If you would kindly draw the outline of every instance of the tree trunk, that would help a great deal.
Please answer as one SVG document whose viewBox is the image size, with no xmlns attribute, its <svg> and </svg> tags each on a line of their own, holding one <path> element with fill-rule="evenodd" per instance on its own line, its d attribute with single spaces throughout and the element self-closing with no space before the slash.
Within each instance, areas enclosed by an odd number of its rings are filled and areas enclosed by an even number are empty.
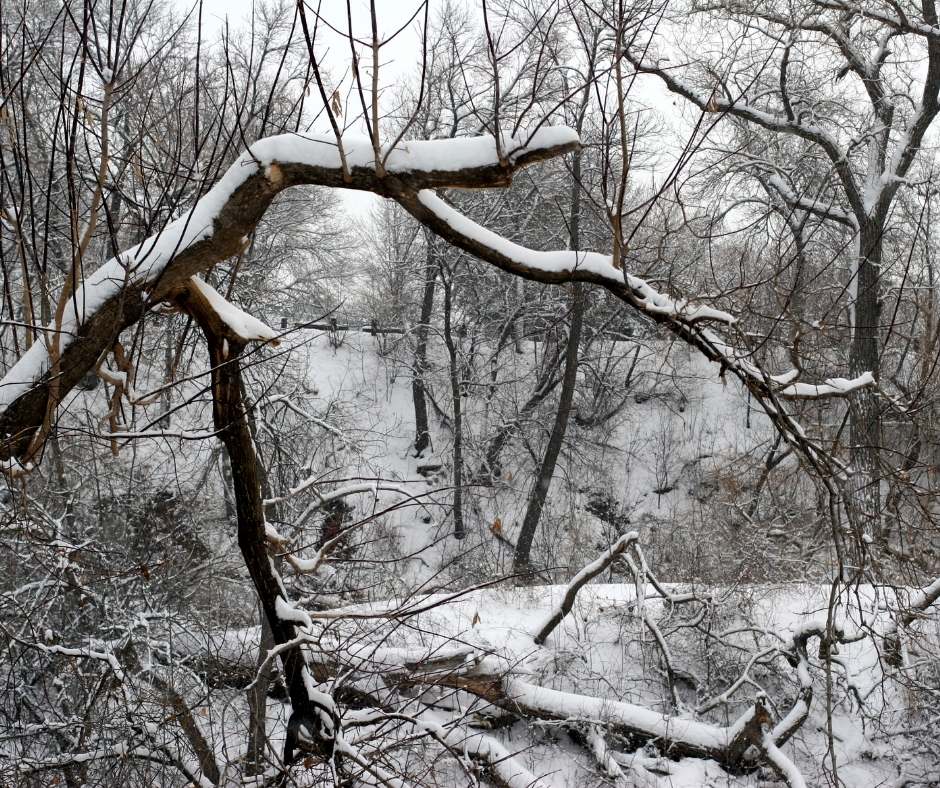
<svg viewBox="0 0 940 788">
<path fill-rule="evenodd" d="M 250 428 L 241 375 L 241 355 L 246 342 L 225 327 L 209 305 L 187 290 L 177 295 L 176 302 L 198 322 L 206 337 L 209 348 L 214 425 L 230 459 L 231 480 L 236 508 L 238 544 L 276 645 L 281 646 L 297 641 L 299 629 L 294 619 L 279 614 L 278 603 L 289 606 L 289 598 L 268 552 L 265 516 L 262 498 L 263 473 Z M 282 651 L 280 658 L 292 708 L 284 750 L 284 760 L 288 765 L 294 760 L 301 733 L 320 758 L 333 758 L 335 738 L 340 731 L 340 720 L 332 696 L 314 689 L 316 680 L 299 644 Z"/>
<path fill-rule="evenodd" d="M 502 475 L 501 455 L 507 444 L 538 406 L 556 387 L 559 379 L 554 377 L 554 371 L 552 371 L 552 379 L 541 381 L 535 391 L 523 405 L 519 412 L 518 417 L 502 425 L 488 443 L 485 455 L 484 466 L 479 470 L 477 483 L 489 485 Z"/>
<path fill-rule="evenodd" d="M 456 539 L 463 539 L 465 534 L 462 505 L 462 408 L 457 348 L 453 338 L 452 323 L 452 272 L 443 278 L 444 298 L 444 336 L 449 358 L 449 367 L 453 412 L 453 478 L 454 494 L 453 501 L 454 535 Z"/>
<path fill-rule="evenodd" d="M 248 424 L 241 390 L 240 355 L 242 349 L 231 338 L 226 341 L 208 334 L 212 369 L 213 406 L 214 424 L 230 458 L 238 525 L 238 543 L 250 575 L 271 628 L 275 644 L 282 645 L 295 640 L 298 634 L 296 624 L 278 615 L 277 604 L 279 596 L 287 603 L 286 593 L 268 555 L 259 466 Z M 300 647 L 293 647 L 282 653 L 283 669 L 292 706 L 292 719 L 300 720 L 317 739 L 321 756 L 332 756 L 332 739 L 339 723 L 331 719 L 332 709 L 319 708 L 307 689 L 308 669 Z M 292 761 L 292 748 L 285 751 L 285 761 Z"/>
<path fill-rule="evenodd" d="M 251 775 L 264 773 L 267 758 L 267 736 L 266 723 L 267 695 L 273 672 L 273 665 L 266 661 L 269 652 L 275 646 L 271 628 L 267 618 L 259 605 L 261 625 L 261 638 L 255 672 L 256 676 L 254 683 L 247 693 L 247 702 L 249 713 L 248 740 L 246 758 L 246 774 Z"/>
<path fill-rule="evenodd" d="M 412 382 L 412 391 L 415 415 L 416 434 L 414 443 L 416 456 L 420 456 L 430 446 L 430 438 L 427 405 L 425 395 L 425 377 L 428 368 L 427 357 L 429 325 L 432 318 L 436 279 L 438 275 L 439 265 L 434 253 L 434 242 L 430 233 L 426 233 L 426 260 L 424 289 L 419 324 L 417 328 L 417 341 L 414 358 Z"/>
<path fill-rule="evenodd" d="M 870 535 L 879 530 L 881 506 L 879 448 L 881 444 L 881 417 L 879 405 L 873 387 L 862 387 L 850 400 L 851 462 L 854 472 L 849 484 L 849 511 L 857 530 Z M 853 313 L 853 332 L 850 356 L 850 376 L 855 377 L 869 371 L 877 378 L 879 374 L 880 272 L 882 249 L 883 223 L 872 217 L 862 224 L 860 235 L 860 254 L 856 285 L 857 291 Z"/>
<path fill-rule="evenodd" d="M 516 547 L 513 573 L 529 574 L 531 548 L 554 473 L 558 457 L 565 438 L 570 413 L 572 409 L 578 365 L 578 348 L 583 318 L 583 285 L 572 284 L 572 315 L 565 357 L 565 369 L 557 412 L 541 467 L 531 494 Z"/>
<path fill-rule="evenodd" d="M 580 338 L 583 320 L 584 303 L 583 286 L 576 282 L 572 287 L 572 304 L 571 321 L 565 356 L 565 367 L 558 407 L 542 464 L 532 491 L 516 545 L 512 572 L 526 575 L 530 574 L 530 563 L 531 549 L 566 432 L 573 401 L 577 375 Z M 571 250 L 579 250 L 580 208 L 580 188 L 581 154 L 579 150 L 573 155 L 572 181 L 569 226 L 569 246 Z"/>
</svg>

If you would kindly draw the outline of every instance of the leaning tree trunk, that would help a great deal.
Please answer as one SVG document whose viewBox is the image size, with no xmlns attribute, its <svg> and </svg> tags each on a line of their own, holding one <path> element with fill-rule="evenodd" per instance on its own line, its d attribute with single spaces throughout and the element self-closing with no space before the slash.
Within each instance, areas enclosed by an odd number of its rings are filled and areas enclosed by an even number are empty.
<svg viewBox="0 0 940 788">
<path fill-rule="evenodd" d="M 541 467 L 531 494 L 516 546 L 513 568 L 515 574 L 530 575 L 530 563 L 531 549 L 566 432 L 573 401 L 577 374 L 580 337 L 583 320 L 584 300 L 582 284 L 572 284 L 572 304 L 571 321 L 565 356 L 565 367 L 557 412 Z M 579 249 L 581 151 L 573 155 L 572 180 L 569 225 L 569 248 L 575 251 Z"/>
<path fill-rule="evenodd" d="M 331 697 L 314 689 L 315 682 L 298 641 L 300 632 L 296 623 L 278 610 L 279 605 L 289 606 L 289 599 L 269 554 L 262 494 L 263 474 L 250 429 L 241 374 L 241 355 L 246 342 L 225 326 L 217 315 L 193 291 L 185 290 L 176 296 L 176 303 L 194 317 L 205 334 L 209 349 L 214 426 L 230 460 L 237 521 L 238 544 L 276 645 L 297 644 L 284 650 L 280 657 L 292 709 L 284 751 L 284 761 L 288 764 L 294 761 L 299 732 L 305 732 L 315 753 L 324 759 L 333 758 L 335 739 L 340 731 L 340 721 Z"/>
<path fill-rule="evenodd" d="M 583 319 L 583 287 L 579 284 L 572 284 L 572 314 L 565 358 L 565 367 L 558 407 L 546 450 L 536 481 L 531 494 L 516 546 L 513 571 L 525 575 L 530 574 L 530 557 L 532 544 L 542 513 L 561 448 L 565 438 L 570 413 L 572 409 L 578 365 L 578 349 Z"/>
<path fill-rule="evenodd" d="M 879 405 L 873 387 L 862 387 L 850 401 L 851 463 L 854 471 L 849 488 L 849 510 L 855 526 L 862 534 L 880 531 L 881 510 L 879 449 L 881 444 L 881 417 Z M 879 277 L 882 254 L 883 223 L 871 217 L 861 227 L 852 342 L 850 354 L 850 377 L 856 377 L 868 371 L 878 377 L 880 363 L 879 340 L 880 305 L 880 286 Z"/>
<path fill-rule="evenodd" d="M 439 266 L 435 255 L 434 240 L 428 232 L 426 239 L 426 260 L 424 289 L 419 324 L 417 328 L 417 341 L 415 349 L 412 378 L 412 391 L 415 415 L 415 427 L 416 431 L 414 447 L 416 456 L 420 456 L 430 446 L 430 437 L 427 404 L 425 394 L 425 378 L 428 368 L 427 358 L 429 325 L 432 318 L 436 279 L 439 271 Z"/>
</svg>

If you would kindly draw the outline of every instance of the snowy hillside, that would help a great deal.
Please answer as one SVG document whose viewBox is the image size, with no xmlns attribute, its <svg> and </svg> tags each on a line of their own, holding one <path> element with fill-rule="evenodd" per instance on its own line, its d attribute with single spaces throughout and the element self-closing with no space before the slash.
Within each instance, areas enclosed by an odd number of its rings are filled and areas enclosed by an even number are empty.
<svg viewBox="0 0 940 788">
<path fill-rule="evenodd" d="M 766 421 L 708 367 L 675 359 L 655 342 L 643 348 L 635 396 L 609 435 L 593 443 L 587 430 L 576 439 L 594 448 L 568 457 L 551 496 L 551 517 L 541 553 L 554 559 L 552 575 L 566 583 L 619 539 L 632 545 L 577 594 L 573 609 L 540 647 L 533 638 L 563 599 L 566 585 L 514 587 L 511 580 L 493 584 L 509 567 L 515 522 L 525 504 L 527 465 L 523 458 L 507 465 L 502 482 L 475 495 L 468 538 L 454 541 L 448 520 L 450 434 L 438 421 L 433 437 L 434 454 L 414 458 L 409 375 L 391 356 L 378 354 L 374 338 L 350 332 L 336 348 L 324 334 L 301 347 L 314 395 L 308 405 L 323 419 L 322 438 L 334 444 L 333 467 L 317 476 L 318 497 L 345 497 L 350 531 L 346 550 L 319 575 L 327 596 L 351 591 L 359 603 L 320 610 L 319 595 L 307 590 L 304 639 L 310 641 L 309 657 L 354 691 L 389 700 L 403 717 L 389 729 L 388 719 L 371 726 L 352 706 L 347 719 L 366 748 L 400 748 L 418 723 L 453 732 L 447 742 L 498 748 L 514 775 L 506 785 L 770 786 L 778 776 L 766 766 L 754 771 L 745 752 L 737 766 L 707 756 L 709 740 L 722 741 L 761 703 L 771 728 L 808 712 L 793 736 L 780 736 L 780 764 L 798 769 L 807 785 L 825 785 L 828 760 L 834 757 L 846 786 L 913 785 L 935 768 L 919 742 L 892 734 L 923 714 L 917 691 L 885 670 L 882 641 L 897 602 L 893 590 L 852 587 L 831 604 L 829 586 L 786 583 L 676 584 L 668 573 L 688 571 L 687 558 L 668 561 L 668 545 L 694 537 L 686 531 L 715 487 L 714 475 L 767 439 Z M 174 634 L 181 659 L 204 669 L 206 651 L 219 671 L 252 675 L 261 631 L 249 629 Z M 459 785 L 471 779 L 453 750 L 449 758 L 427 754 L 437 782 Z M 286 709 L 272 698 L 267 709 L 274 742 L 283 741 Z M 309 536 L 294 541 L 288 564 L 304 563 L 317 555 Z M 830 675 L 816 653 L 827 636 L 840 654 Z M 487 413 L 468 397 L 468 432 L 476 432 Z M 295 775 L 300 784 L 319 779 L 318 767 Z M 274 495 L 310 496 L 302 483 Z M 924 631 L 928 643 L 940 643 L 936 622 Z M 499 681 L 500 693 L 478 689 L 487 681 Z M 526 707 L 525 722 L 513 722 L 518 703 Z M 655 552 L 668 567 L 661 570 L 651 557 Z M 367 566 L 372 585 L 361 586 Z"/>
</svg>

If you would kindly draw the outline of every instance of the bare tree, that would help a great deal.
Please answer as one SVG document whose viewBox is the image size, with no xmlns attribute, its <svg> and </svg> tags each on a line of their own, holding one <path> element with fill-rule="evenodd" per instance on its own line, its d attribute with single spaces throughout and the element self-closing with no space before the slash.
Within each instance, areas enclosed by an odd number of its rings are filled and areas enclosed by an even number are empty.
<svg viewBox="0 0 940 788">
<path fill-rule="evenodd" d="M 774 135 L 794 136 L 806 146 L 808 160 L 801 160 L 797 169 L 783 159 L 755 160 L 750 167 L 798 225 L 807 215 L 841 226 L 858 244 L 848 282 L 851 336 L 849 370 L 853 378 L 868 372 L 878 376 L 885 323 L 882 316 L 884 247 L 898 190 L 909 184 L 909 175 L 940 106 L 940 41 L 932 31 L 938 22 L 934 2 L 915 3 L 908 8 L 836 2 L 777 3 L 694 3 L 693 12 L 720 16 L 740 32 L 713 60 L 693 59 L 684 72 L 657 64 L 658 39 L 638 35 L 625 54 L 638 71 L 657 75 L 669 89 L 702 110 Z M 881 406 L 871 388 L 853 398 L 851 408 L 851 459 L 854 470 L 851 515 L 858 528 L 870 534 L 881 518 L 880 487 Z M 908 65 L 926 57 L 926 71 L 914 74 Z M 824 181 L 813 183 L 818 173 L 827 173 Z"/>
<path fill-rule="evenodd" d="M 41 474 L 44 448 L 73 417 L 69 395 L 97 367 L 110 381 L 108 441 L 219 439 L 228 459 L 238 548 L 274 642 L 259 662 L 249 648 L 249 675 L 262 675 L 277 661 L 290 703 L 284 748 L 271 778 L 284 781 L 289 769 L 316 768 L 326 778 L 396 785 L 411 769 L 414 741 L 434 743 L 434 753 L 464 753 L 504 784 L 538 785 L 538 776 L 490 735 L 468 726 L 476 711 L 493 724 L 507 717 L 558 723 L 584 738 L 609 776 L 621 769 L 596 723 L 606 720 L 611 737 L 656 745 L 671 757 L 709 758 L 732 772 L 766 765 L 792 787 L 805 782 L 782 747 L 809 718 L 818 681 L 824 681 L 829 712 L 835 702 L 836 651 L 871 635 L 836 615 L 847 589 L 833 582 L 825 620 L 815 619 L 784 638 L 748 621 L 741 628 L 717 626 L 714 596 L 677 590 L 659 581 L 632 532 L 619 535 L 573 578 L 558 609 L 530 633 L 533 650 L 547 647 L 587 582 L 617 566 L 636 588 L 628 619 L 655 652 L 670 709 L 664 712 L 596 695 L 563 692 L 538 682 L 538 661 L 435 631 L 431 651 L 394 645 L 399 628 L 478 589 L 466 588 L 354 608 L 330 597 L 320 576 L 351 536 L 371 533 L 379 511 L 347 525 L 337 504 L 330 531 L 315 543 L 302 537 L 307 519 L 353 494 L 403 491 L 381 479 L 355 479 L 331 491 L 321 490 L 320 470 L 295 458 L 266 463 L 263 451 L 301 453 L 263 435 L 286 427 L 269 413 L 273 407 L 297 416 L 315 440 L 348 442 L 341 429 L 284 396 L 266 396 L 274 382 L 245 374 L 268 353 L 276 364 L 283 336 L 232 303 L 238 284 L 266 269 L 251 245 L 265 215 L 286 190 L 319 199 L 308 187 L 362 190 L 392 200 L 436 239 L 518 278 L 573 288 L 573 304 L 557 417 L 525 529 L 534 534 L 572 407 L 578 366 L 584 285 L 594 285 L 720 368 L 750 394 L 780 438 L 828 492 L 834 543 L 841 550 L 840 481 L 849 469 L 802 428 L 790 400 L 869 396 L 871 374 L 810 384 L 794 369 L 776 375 L 749 356 L 746 333 L 729 310 L 667 293 L 628 271 L 635 260 L 623 222 L 633 150 L 624 100 L 626 41 L 636 29 L 623 6 L 607 33 L 616 104 L 605 126 L 615 132 L 604 206 L 612 253 L 582 250 L 584 150 L 577 130 L 551 123 L 573 97 L 574 124 L 581 126 L 597 74 L 590 71 L 559 98 L 549 48 L 562 36 L 555 24 L 561 3 L 505 23 L 518 8 L 483 18 L 484 92 L 469 91 L 475 135 L 412 140 L 426 94 L 421 86 L 413 113 L 394 126 L 380 111 L 381 38 L 376 3 L 370 4 L 368 39 L 356 37 L 349 5 L 344 37 L 352 56 L 348 106 L 324 72 L 317 35 L 329 22 L 301 2 L 255 61 L 230 44 L 220 67 L 222 89 L 211 96 L 219 117 L 207 129 L 200 55 L 177 74 L 193 95 L 192 130 L 173 139 L 172 167 L 158 168 L 159 138 L 148 166 L 166 191 L 151 218 L 141 189 L 127 187 L 122 196 L 144 219 L 130 239 L 102 231 L 101 216 L 110 210 L 110 93 L 124 84 L 107 46 L 88 6 L 47 23 L 69 41 L 50 70 L 93 62 L 100 80 L 52 79 L 68 102 L 64 155 L 69 243 L 59 251 L 45 325 L 21 319 L 0 389 L 0 455 L 9 478 L 19 485 Z M 150 619 L 133 611 L 124 621 L 111 614 L 109 634 L 88 644 L 60 644 L 53 629 L 30 621 L 10 638 L 11 665 L 28 652 L 38 676 L 43 660 L 64 659 L 97 667 L 83 689 L 79 734 L 65 730 L 76 715 L 59 703 L 63 723 L 33 711 L 36 725 L 60 750 L 34 755 L 25 734 L 16 738 L 27 751 L 16 774 L 62 771 L 73 785 L 84 783 L 83 765 L 116 759 L 171 767 L 195 784 L 222 784 L 227 777 L 186 697 L 162 678 L 138 647 L 191 657 L 201 649 L 164 645 L 174 638 L 136 637 Z M 169 305 L 193 320 L 203 334 L 207 354 L 192 344 L 194 391 L 178 409 L 211 403 L 212 425 L 201 430 L 125 429 L 120 408 L 142 405 L 120 339 Z M 568 249 L 532 250 L 488 229 L 457 209 L 446 190 L 507 188 L 520 170 L 570 154 L 574 172 L 564 216 Z M 673 648 L 690 635 L 739 657 L 720 692 L 689 710 L 702 715 L 722 706 L 725 721 L 689 719 L 679 685 L 683 679 Z M 92 600 L 106 617 L 111 607 L 83 582 L 59 518 L 35 508 L 9 526 L 64 554 L 61 574 L 52 580 L 27 577 L 4 597 L 13 600 L 48 587 Z M 461 351 L 453 327 L 456 262 L 441 264 L 451 397 L 455 406 L 457 494 L 461 496 Z M 887 634 L 892 655 L 901 650 L 899 631 L 938 599 L 932 584 L 897 612 L 898 628 Z M 36 261 L 21 249 L 4 298 L 9 310 L 16 282 L 28 302 Z M 756 670 L 785 677 L 787 690 L 776 693 L 776 723 Z M 33 72 L 24 50 L 4 89 L 11 98 Z M 319 495 L 282 529 L 276 507 L 310 494 Z M 96 143 L 77 144 L 90 101 L 98 107 Z M 704 102 L 762 119 L 769 113 L 714 94 Z M 5 219 L 5 249 L 24 248 L 29 235 Z M 257 771 L 262 734 L 256 697 L 250 771 Z M 301 125 L 309 89 L 324 134 Z M 891 19 L 933 44 L 932 33 L 891 11 Z M 98 694 L 125 703 L 107 717 L 94 702 Z M 229 259 L 228 297 L 212 287 Z M 50 167 L 43 206 L 51 210 L 57 199 Z M 30 151 L 21 139 L 13 147 L 25 175 Z M 729 706 L 741 688 L 757 688 L 757 697 Z M 225 154 L 236 140 L 248 146 L 234 162 Z M 17 181 L 14 204 L 28 204 L 28 189 Z M 871 318 L 856 306 L 856 338 Z M 144 578 L 152 569 L 142 562 L 123 573 Z M 520 538 L 518 566 L 526 568 L 529 546 Z M 456 712 L 443 724 L 432 715 L 452 705 Z M 130 52 L 159 39 L 138 35 Z M 365 138 L 346 132 L 355 121 L 365 126 Z M 892 173 L 903 180 L 911 165 L 900 162 Z M 463 536 L 459 496 L 454 536 Z M 175 206 L 187 195 L 195 201 L 180 213 Z M 277 77 L 291 63 L 284 92 Z M 783 126 L 805 128 L 794 114 Z M 234 117 L 221 110 L 234 97 Z M 862 264 L 876 262 L 862 246 Z M 107 736 L 90 736 L 99 722 Z"/>
</svg>

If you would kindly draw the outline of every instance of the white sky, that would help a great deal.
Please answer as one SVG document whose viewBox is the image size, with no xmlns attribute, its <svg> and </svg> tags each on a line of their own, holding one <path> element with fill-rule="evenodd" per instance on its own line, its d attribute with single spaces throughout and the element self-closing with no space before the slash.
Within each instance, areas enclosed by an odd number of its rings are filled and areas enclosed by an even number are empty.
<svg viewBox="0 0 940 788">
<path fill-rule="evenodd" d="M 418 28 L 420 23 L 417 19 L 397 37 L 382 48 L 381 79 L 382 86 L 388 86 L 407 78 L 419 67 L 420 47 Z M 227 17 L 232 34 L 246 28 L 251 15 L 253 0 L 203 0 L 203 20 L 204 40 L 211 41 L 220 35 Z M 384 38 L 401 28 L 415 12 L 421 0 L 377 0 L 379 37 Z M 321 25 L 317 36 L 325 52 L 324 65 L 330 72 L 338 75 L 349 64 L 348 41 Z M 354 219 L 368 219 L 374 207 L 383 199 L 368 192 L 340 190 L 347 210 Z M 324 19 L 332 26 L 340 30 L 347 30 L 347 0 L 323 0 L 319 10 Z M 371 39 L 371 23 L 368 0 L 354 0 L 352 7 L 354 35 L 363 39 Z M 173 0 L 179 8 L 188 10 L 194 6 L 194 0 Z M 330 128 L 326 127 L 321 131 L 328 132 Z"/>
<path fill-rule="evenodd" d="M 668 93 L 657 78 L 640 77 L 631 91 L 631 98 L 654 110 L 658 117 L 668 119 L 668 126 L 656 143 L 661 159 L 656 168 L 659 177 L 668 172 L 682 146 L 683 139 L 681 129 L 690 129 L 692 125 L 682 120 L 684 102 Z M 423 14 L 382 49 L 381 84 L 386 88 L 416 76 L 420 63 L 420 45 L 419 28 Z M 253 0 L 203 0 L 203 37 L 208 43 L 219 39 L 226 17 L 233 37 L 246 29 L 253 7 Z M 376 0 L 380 38 L 390 35 L 406 24 L 420 4 L 420 0 Z M 348 71 L 348 40 L 321 24 L 318 34 L 325 70 L 337 77 Z M 373 210 L 383 199 L 368 192 L 340 190 L 346 211 L 354 221 L 369 221 Z M 347 0 L 322 0 L 319 11 L 330 25 L 340 30 L 347 30 Z M 352 15 L 355 35 L 363 39 L 371 39 L 371 26 L 368 0 L 353 0 Z M 195 0 L 172 0 L 179 9 L 187 11 L 194 7 Z M 468 4 L 478 5 L 479 0 L 463 0 Z M 437 4 L 432 2 L 431 15 L 435 13 Z M 321 132 L 328 133 L 330 128 L 325 125 Z M 344 85 L 339 92 L 345 95 Z"/>
</svg>

